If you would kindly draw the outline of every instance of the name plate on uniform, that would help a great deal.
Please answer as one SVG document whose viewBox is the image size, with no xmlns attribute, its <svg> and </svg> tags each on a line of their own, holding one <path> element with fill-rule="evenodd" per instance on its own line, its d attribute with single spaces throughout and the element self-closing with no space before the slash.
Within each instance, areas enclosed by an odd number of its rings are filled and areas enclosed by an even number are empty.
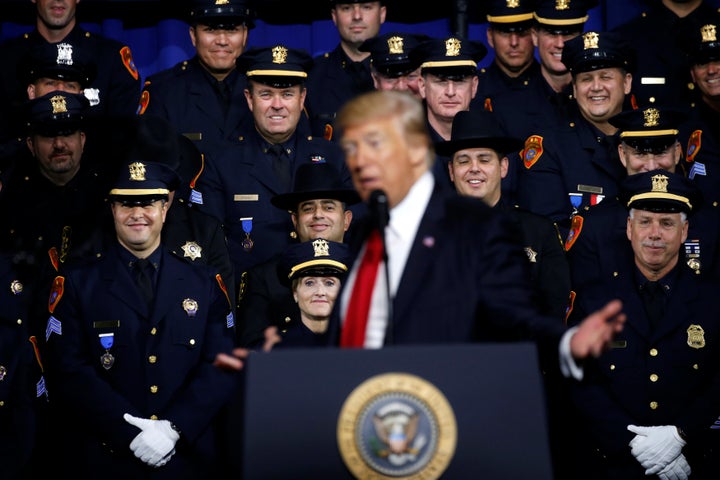
<svg viewBox="0 0 720 480">
<path fill-rule="evenodd" d="M 235 202 L 250 201 L 258 201 L 259 199 L 259 195 L 257 194 L 235 194 L 233 198 Z"/>
<path fill-rule="evenodd" d="M 190 140 L 195 141 L 201 141 L 202 139 L 202 133 L 200 132 L 186 132 L 188 133 L 183 133 L 184 136 Z"/>
</svg>

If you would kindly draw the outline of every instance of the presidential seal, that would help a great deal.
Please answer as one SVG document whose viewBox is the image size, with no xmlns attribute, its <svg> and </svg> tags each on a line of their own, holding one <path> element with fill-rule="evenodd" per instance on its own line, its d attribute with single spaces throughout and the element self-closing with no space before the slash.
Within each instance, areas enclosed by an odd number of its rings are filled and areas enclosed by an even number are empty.
<svg viewBox="0 0 720 480">
<path fill-rule="evenodd" d="M 361 384 L 348 396 L 341 410 L 337 427 L 337 441 L 344 463 L 356 478 L 395 479 L 437 479 L 442 475 L 454 455 L 457 441 L 457 426 L 453 410 L 443 393 L 429 382 L 417 376 L 403 373 L 390 373 L 372 377 Z"/>
</svg>

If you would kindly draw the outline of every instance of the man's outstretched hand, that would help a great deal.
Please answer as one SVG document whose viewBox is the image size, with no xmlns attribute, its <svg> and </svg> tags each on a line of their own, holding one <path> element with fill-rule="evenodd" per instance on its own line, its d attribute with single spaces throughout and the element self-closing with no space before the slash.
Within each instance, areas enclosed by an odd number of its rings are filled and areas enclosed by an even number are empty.
<svg viewBox="0 0 720 480">
<path fill-rule="evenodd" d="M 606 304 L 603 308 L 587 316 L 579 325 L 577 330 L 570 340 L 570 345 L 572 356 L 576 359 L 583 359 L 591 356 L 597 357 L 610 347 L 613 337 L 623 329 L 626 320 L 626 316 L 622 311 L 622 302 L 619 300 L 612 300 Z"/>
</svg>

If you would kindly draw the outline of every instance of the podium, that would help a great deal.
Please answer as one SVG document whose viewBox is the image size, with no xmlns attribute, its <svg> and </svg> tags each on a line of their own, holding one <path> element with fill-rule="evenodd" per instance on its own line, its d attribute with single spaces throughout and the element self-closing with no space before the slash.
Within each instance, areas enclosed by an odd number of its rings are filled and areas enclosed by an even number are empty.
<svg viewBox="0 0 720 480">
<path fill-rule="evenodd" d="M 552 474 L 543 389 L 535 345 L 531 343 L 490 343 L 437 346 L 397 346 L 376 350 L 323 348 L 277 350 L 267 353 L 253 352 L 247 360 L 243 393 L 241 453 L 234 458 L 245 479 L 294 479 L 413 478 L 551 480 Z"/>
</svg>

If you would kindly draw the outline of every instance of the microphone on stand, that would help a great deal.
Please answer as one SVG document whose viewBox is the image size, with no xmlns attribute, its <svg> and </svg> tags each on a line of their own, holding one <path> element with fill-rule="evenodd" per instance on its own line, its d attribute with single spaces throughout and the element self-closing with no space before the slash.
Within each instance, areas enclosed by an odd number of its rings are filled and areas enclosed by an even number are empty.
<svg viewBox="0 0 720 480">
<path fill-rule="evenodd" d="M 383 250 L 382 256 L 384 265 L 384 273 L 386 288 L 387 312 L 387 324 L 385 340 L 385 345 L 392 345 L 394 324 L 393 319 L 393 298 L 391 292 L 387 248 L 385 229 L 388 226 L 390 217 L 388 199 L 385 192 L 379 189 L 371 192 L 368 204 L 370 214 L 374 224 L 379 231 L 381 237 Z"/>
</svg>

